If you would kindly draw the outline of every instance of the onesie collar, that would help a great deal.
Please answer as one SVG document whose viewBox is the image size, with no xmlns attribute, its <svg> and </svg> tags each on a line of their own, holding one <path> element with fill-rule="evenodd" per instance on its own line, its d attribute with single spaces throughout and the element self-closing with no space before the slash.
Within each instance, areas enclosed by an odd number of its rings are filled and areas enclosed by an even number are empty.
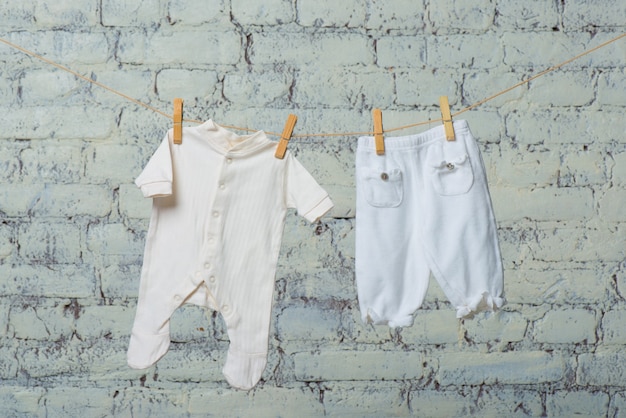
<svg viewBox="0 0 626 418">
<path fill-rule="evenodd" d="M 214 148 L 219 152 L 223 154 L 236 155 L 241 155 L 250 153 L 262 147 L 267 145 L 271 142 L 263 130 L 257 131 L 249 135 L 239 135 L 217 124 L 211 118 L 197 128 L 203 138 L 207 140 L 208 144 Z"/>
</svg>

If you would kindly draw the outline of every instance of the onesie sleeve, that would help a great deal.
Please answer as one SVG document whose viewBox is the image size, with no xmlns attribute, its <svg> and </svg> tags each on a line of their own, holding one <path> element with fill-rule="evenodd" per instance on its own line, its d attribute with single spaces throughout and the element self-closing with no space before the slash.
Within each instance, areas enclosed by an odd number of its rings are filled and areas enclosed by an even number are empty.
<svg viewBox="0 0 626 418">
<path fill-rule="evenodd" d="M 295 208 L 300 216 L 302 216 L 310 222 L 314 222 L 318 220 L 331 209 L 334 205 L 328 194 L 315 180 L 311 175 L 299 162 L 292 154 L 288 151 L 285 157 L 287 166 L 286 169 L 286 190 L 287 194 L 286 199 L 288 208 Z"/>
<path fill-rule="evenodd" d="M 173 177 L 172 170 L 172 163 L 168 136 L 167 134 L 144 168 L 142 172 L 134 182 L 139 187 L 146 198 L 152 198 L 168 196 L 172 194 L 172 181 Z"/>
</svg>

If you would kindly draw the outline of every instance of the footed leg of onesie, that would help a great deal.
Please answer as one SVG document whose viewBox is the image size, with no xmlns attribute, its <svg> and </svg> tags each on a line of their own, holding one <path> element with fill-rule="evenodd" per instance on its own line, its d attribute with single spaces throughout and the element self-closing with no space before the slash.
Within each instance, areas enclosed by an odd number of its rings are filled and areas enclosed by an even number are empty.
<svg viewBox="0 0 626 418">
<path fill-rule="evenodd" d="M 244 312 L 242 317 L 232 312 L 232 308 L 227 312 L 221 310 L 227 327 L 230 343 L 225 364 L 222 371 L 226 379 L 232 387 L 244 390 L 252 389 L 259 381 L 266 366 L 267 362 L 269 332 L 270 308 L 262 312 Z"/>
</svg>

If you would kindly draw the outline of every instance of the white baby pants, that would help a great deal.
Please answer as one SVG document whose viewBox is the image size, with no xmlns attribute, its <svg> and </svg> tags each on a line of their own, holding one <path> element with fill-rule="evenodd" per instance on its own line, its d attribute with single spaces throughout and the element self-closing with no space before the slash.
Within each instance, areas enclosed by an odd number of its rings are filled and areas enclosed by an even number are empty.
<svg viewBox="0 0 626 418">
<path fill-rule="evenodd" d="M 503 305 L 503 272 L 495 222 L 482 157 L 466 121 L 454 121 L 455 141 L 446 141 L 443 124 L 419 135 L 385 139 L 385 154 L 380 156 L 375 153 L 374 137 L 359 137 L 356 159 L 357 202 L 356 207 L 356 278 L 361 317 L 364 322 L 399 327 L 412 325 L 414 312 L 423 304 L 431 272 L 456 310 L 458 319 L 482 310 L 494 310 Z"/>
</svg>

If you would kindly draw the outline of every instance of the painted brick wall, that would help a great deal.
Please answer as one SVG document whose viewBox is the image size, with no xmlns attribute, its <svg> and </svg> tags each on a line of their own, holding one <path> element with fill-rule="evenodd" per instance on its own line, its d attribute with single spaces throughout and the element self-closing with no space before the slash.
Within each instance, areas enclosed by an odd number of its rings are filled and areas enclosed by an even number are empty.
<svg viewBox="0 0 626 418">
<path fill-rule="evenodd" d="M 134 313 L 150 205 L 132 183 L 170 125 L 168 119 L 0 44 L 0 305 L 0 415 L 9 417 L 382 416 L 626 416 L 626 117 L 626 41 L 622 40 L 464 114 L 482 147 L 499 227 L 508 303 L 500 312 L 460 321 L 434 281 L 413 326 L 402 329 L 367 326 L 360 322 L 354 282 L 354 136 L 298 139 L 289 144 L 300 160 L 330 193 L 337 207 L 316 226 L 292 214 L 288 217 L 277 276 L 271 328 L 269 364 L 258 387 L 248 393 L 230 389 L 220 373 L 228 342 L 220 316 L 189 306 L 174 313 L 171 351 L 154 367 L 143 372 L 126 368 L 125 354 Z M 370 131 L 372 106 L 382 108 L 386 128 L 438 118 L 437 97 L 448 94 L 454 112 L 625 31 L 626 2 L 620 1 L 550 0 L 517 2 L 501 0 L 135 0 L 37 0 L 0 2 L 0 36 L 35 51 L 168 113 L 173 97 L 184 97 L 186 117 L 280 132 L 289 112 L 299 115 L 296 133 Z"/>
</svg>

